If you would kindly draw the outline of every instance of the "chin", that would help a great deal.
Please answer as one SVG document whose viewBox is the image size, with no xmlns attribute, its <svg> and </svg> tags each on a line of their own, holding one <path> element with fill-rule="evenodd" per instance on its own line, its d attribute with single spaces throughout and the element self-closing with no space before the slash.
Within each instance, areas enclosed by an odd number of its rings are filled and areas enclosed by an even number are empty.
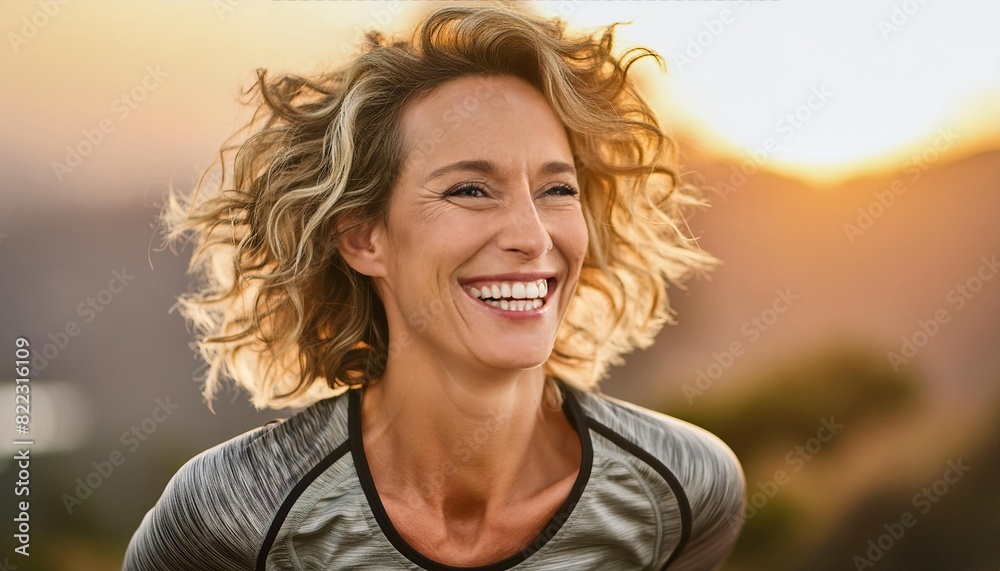
<svg viewBox="0 0 1000 571">
<path fill-rule="evenodd" d="M 551 346 L 546 352 L 540 351 L 536 348 L 528 349 L 521 345 L 510 345 L 504 344 L 492 347 L 489 355 L 480 355 L 480 361 L 497 369 L 514 370 L 524 370 L 536 368 L 544 364 L 551 354 Z"/>
</svg>

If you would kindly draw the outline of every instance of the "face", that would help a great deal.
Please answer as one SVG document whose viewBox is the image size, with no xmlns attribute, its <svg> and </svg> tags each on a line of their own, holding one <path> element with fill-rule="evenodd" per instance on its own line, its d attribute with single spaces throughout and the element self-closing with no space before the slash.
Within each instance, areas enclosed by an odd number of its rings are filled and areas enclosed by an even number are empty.
<svg viewBox="0 0 1000 571">
<path fill-rule="evenodd" d="M 503 76 L 490 78 L 468 77 L 449 81 L 406 106 L 401 124 L 408 151 L 390 201 L 388 223 L 371 235 L 380 260 L 374 283 L 386 308 L 391 342 L 433 353 L 442 360 L 476 369 L 529 369 L 543 364 L 551 354 L 556 334 L 578 282 L 588 240 L 571 148 L 564 128 L 542 94 L 521 78 Z"/>
</svg>

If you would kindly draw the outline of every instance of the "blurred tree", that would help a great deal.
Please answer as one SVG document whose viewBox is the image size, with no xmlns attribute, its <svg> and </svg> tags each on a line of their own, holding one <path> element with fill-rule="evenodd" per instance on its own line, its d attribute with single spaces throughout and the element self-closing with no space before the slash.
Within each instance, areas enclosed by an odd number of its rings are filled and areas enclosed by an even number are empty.
<svg viewBox="0 0 1000 571">
<path fill-rule="evenodd" d="M 798 479 L 796 457 L 786 460 L 785 453 L 814 439 L 825 422 L 853 426 L 891 421 L 893 416 L 918 402 L 920 385 L 909 372 L 895 373 L 883 355 L 855 347 L 836 345 L 823 348 L 812 354 L 776 364 L 773 369 L 738 384 L 749 389 L 734 395 L 726 394 L 723 388 L 716 386 L 698 399 L 694 406 L 675 402 L 660 410 L 710 430 L 727 443 L 741 460 L 748 480 L 748 503 L 743 533 L 726 569 L 751 569 L 790 570 L 809 550 L 807 529 L 820 517 L 792 495 L 778 492 L 782 483 L 775 483 L 774 450 L 782 454 L 779 466 Z M 843 446 L 843 439 L 834 438 L 822 443 L 824 457 L 828 448 Z M 850 560 L 849 555 L 836 569 L 845 569 Z"/>
<path fill-rule="evenodd" d="M 883 354 L 874 354 L 870 351 L 846 346 L 831 346 L 812 354 L 775 365 L 773 369 L 738 385 L 753 387 L 736 398 L 728 398 L 723 387 L 716 385 L 696 401 L 694 406 L 675 401 L 659 410 L 703 427 L 721 437 L 741 459 L 755 459 L 762 449 L 777 446 L 794 446 L 815 435 L 822 419 L 833 417 L 843 425 L 855 425 L 861 421 L 877 419 L 901 410 L 917 401 L 920 385 L 907 369 L 895 374 Z"/>
</svg>

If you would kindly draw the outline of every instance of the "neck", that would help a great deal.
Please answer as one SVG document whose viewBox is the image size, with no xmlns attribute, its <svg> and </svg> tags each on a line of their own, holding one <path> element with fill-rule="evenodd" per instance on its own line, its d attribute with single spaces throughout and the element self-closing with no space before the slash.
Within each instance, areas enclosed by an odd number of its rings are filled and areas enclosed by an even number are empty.
<svg viewBox="0 0 1000 571">
<path fill-rule="evenodd" d="M 545 377 L 541 367 L 523 371 L 464 371 L 454 366 L 419 359 L 416 355 L 402 355 L 390 362 L 381 380 L 366 389 L 361 412 L 365 451 L 376 477 L 380 496 L 410 503 L 417 501 L 428 511 L 450 518 L 476 517 L 532 497 L 579 468 L 579 447 L 565 445 L 579 439 L 561 411 L 551 411 L 542 406 Z"/>
</svg>

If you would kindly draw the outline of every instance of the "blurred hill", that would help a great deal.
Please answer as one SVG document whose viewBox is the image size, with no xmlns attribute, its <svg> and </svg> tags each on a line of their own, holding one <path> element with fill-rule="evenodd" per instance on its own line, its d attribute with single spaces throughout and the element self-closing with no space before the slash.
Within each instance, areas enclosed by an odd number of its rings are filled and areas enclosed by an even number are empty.
<svg viewBox="0 0 1000 571">
<path fill-rule="evenodd" d="M 725 569 L 817 570 L 869 567 L 852 556 L 879 558 L 883 568 L 915 570 L 987 570 L 1000 563 L 996 510 L 1000 503 L 998 444 L 1000 440 L 1000 280 L 995 279 L 1000 256 L 1000 150 L 952 161 L 849 182 L 834 188 L 816 188 L 763 171 L 733 187 L 737 165 L 688 159 L 688 167 L 713 207 L 696 215 L 691 225 L 702 246 L 724 262 L 710 277 L 672 295 L 680 324 L 665 328 L 653 347 L 634 356 L 603 385 L 605 391 L 688 420 L 717 434 L 737 452 L 747 474 L 748 500 L 744 533 Z M 913 498 L 925 488 L 941 492 L 945 467 L 962 460 L 976 468 L 945 496 L 931 492 L 932 503 Z M 920 524 L 901 538 L 881 536 L 908 511 Z M 890 351 L 902 356 L 908 342 L 916 353 L 904 363 L 890 358 Z M 829 424 L 841 429 L 827 441 L 820 439 Z M 868 540 L 892 546 L 871 548 Z"/>
<path fill-rule="evenodd" d="M 976 405 L 984 395 L 997 395 L 1000 384 L 1000 279 L 989 281 L 959 310 L 945 298 L 955 287 L 976 276 L 985 258 L 1000 261 L 1000 150 L 992 150 L 951 163 L 934 163 L 915 180 L 901 168 L 895 175 L 854 180 L 834 188 L 811 188 L 798 181 L 762 171 L 752 175 L 742 187 L 723 196 L 715 191 L 739 166 L 697 156 L 686 158 L 686 169 L 711 203 L 711 208 L 697 212 L 690 224 L 702 247 L 723 261 L 708 279 L 692 282 L 687 291 L 672 290 L 671 301 L 678 313 L 679 326 L 666 326 L 653 347 L 630 357 L 627 365 L 613 372 L 606 391 L 652 403 L 684 398 L 681 386 L 716 361 L 712 353 L 724 353 L 734 341 L 743 343 L 745 349 L 713 384 L 730 393 L 741 390 L 738 383 L 782 355 L 837 341 L 867 345 L 874 353 L 900 352 L 903 340 L 919 330 L 918 321 L 932 319 L 938 310 L 946 310 L 950 319 L 914 358 L 899 369 L 919 370 L 934 398 Z M 907 188 L 861 235 L 848 238 L 844 224 L 858 224 L 859 208 L 870 209 L 898 178 Z M 757 327 L 752 322 L 773 306 L 781 290 L 799 297 L 773 324 Z"/>
</svg>

